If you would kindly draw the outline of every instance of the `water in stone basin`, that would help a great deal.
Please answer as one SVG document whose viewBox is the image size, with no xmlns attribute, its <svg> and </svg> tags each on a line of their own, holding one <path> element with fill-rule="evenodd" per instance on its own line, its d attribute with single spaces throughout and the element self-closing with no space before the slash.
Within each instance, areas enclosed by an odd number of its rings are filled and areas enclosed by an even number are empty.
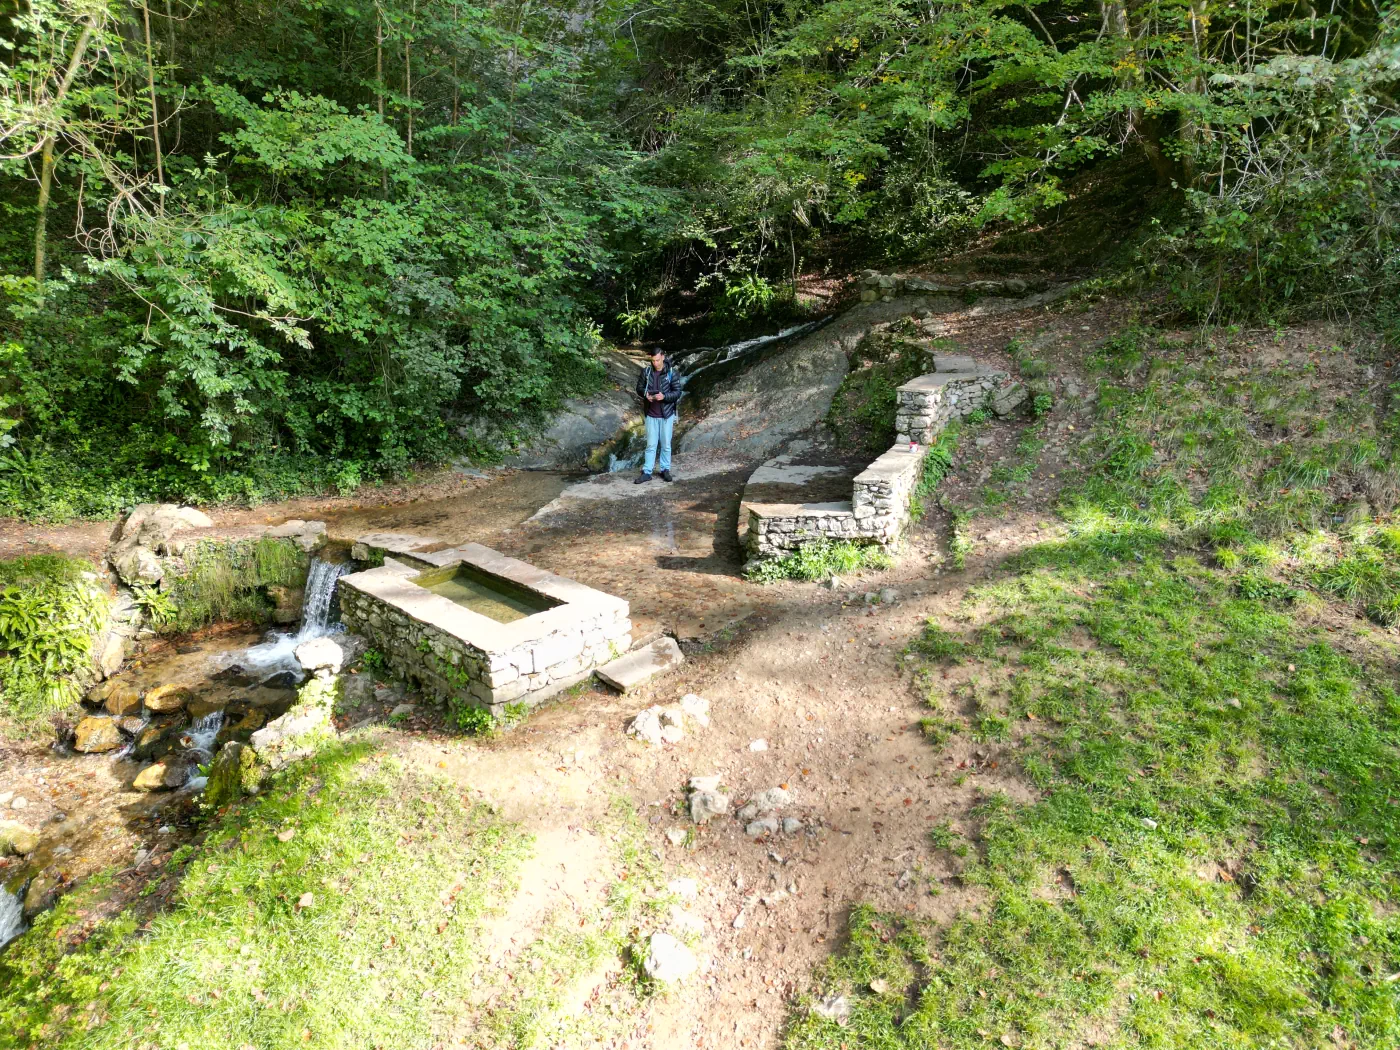
<svg viewBox="0 0 1400 1050">
<path fill-rule="evenodd" d="M 560 604 L 551 599 L 462 565 L 419 574 L 414 580 L 416 584 L 461 606 L 501 623 L 509 623 L 548 609 Z"/>
</svg>

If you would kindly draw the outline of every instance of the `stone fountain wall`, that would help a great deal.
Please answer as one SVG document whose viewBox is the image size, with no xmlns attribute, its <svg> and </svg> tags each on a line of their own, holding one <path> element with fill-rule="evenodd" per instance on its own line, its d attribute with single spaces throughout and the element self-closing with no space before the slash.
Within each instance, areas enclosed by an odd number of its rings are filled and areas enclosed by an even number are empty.
<svg viewBox="0 0 1400 1050">
<path fill-rule="evenodd" d="M 433 696 L 474 704 L 501 718 L 507 703 L 523 703 L 532 706 L 587 677 L 597 667 L 625 653 L 631 646 L 631 625 L 627 603 L 557 577 L 549 578 L 607 600 L 566 605 L 536 615 L 549 618 L 539 637 L 523 637 L 525 621 L 487 627 L 479 638 L 517 636 L 516 642 L 498 647 L 488 641 L 474 640 L 442 622 L 438 597 L 413 585 L 394 587 L 394 574 L 402 580 L 417 574 L 418 568 L 388 563 L 382 568 L 341 578 L 339 588 L 342 619 L 349 629 L 367 638 L 397 672 Z M 497 555 L 502 563 L 513 562 Z"/>
</svg>

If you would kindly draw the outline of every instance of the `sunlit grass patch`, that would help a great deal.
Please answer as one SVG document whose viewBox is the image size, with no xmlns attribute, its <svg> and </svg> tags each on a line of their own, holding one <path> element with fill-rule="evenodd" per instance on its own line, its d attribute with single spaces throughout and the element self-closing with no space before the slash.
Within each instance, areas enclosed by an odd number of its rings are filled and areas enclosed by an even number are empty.
<svg viewBox="0 0 1400 1050">
<path fill-rule="evenodd" d="M 90 929 L 84 922 L 80 895 L 44 916 L 0 958 L 0 1046 L 82 1047 L 86 1050 L 136 1046 L 423 1047 L 453 1024 L 490 947 L 479 942 L 480 920 L 509 889 L 529 849 L 528 837 L 448 782 L 430 779 L 360 745 L 334 749 L 285 775 L 269 794 L 231 812 L 185 860 L 184 872 L 169 909 L 138 928 L 131 912 Z"/>
<path fill-rule="evenodd" d="M 825 580 L 835 576 L 891 568 L 894 559 L 878 544 L 841 540 L 818 539 L 778 558 L 762 559 L 753 564 L 746 572 L 746 578 L 754 582 L 767 583 L 788 579 L 812 582 Z"/>
</svg>

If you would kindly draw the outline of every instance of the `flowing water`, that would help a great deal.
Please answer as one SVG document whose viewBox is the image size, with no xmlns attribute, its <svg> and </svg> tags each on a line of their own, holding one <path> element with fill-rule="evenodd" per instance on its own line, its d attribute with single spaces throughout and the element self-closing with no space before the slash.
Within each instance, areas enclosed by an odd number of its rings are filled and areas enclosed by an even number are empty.
<svg viewBox="0 0 1400 1050">
<path fill-rule="evenodd" d="M 304 593 L 301 626 L 296 633 L 276 632 L 270 640 L 237 654 L 237 661 L 249 669 L 267 675 L 290 671 L 300 675 L 301 669 L 295 657 L 296 648 L 306 642 L 344 629 L 340 624 L 332 622 L 330 618 L 334 602 L 335 587 L 339 577 L 354 570 L 349 561 L 333 562 L 314 557 L 310 565 Z"/>
</svg>

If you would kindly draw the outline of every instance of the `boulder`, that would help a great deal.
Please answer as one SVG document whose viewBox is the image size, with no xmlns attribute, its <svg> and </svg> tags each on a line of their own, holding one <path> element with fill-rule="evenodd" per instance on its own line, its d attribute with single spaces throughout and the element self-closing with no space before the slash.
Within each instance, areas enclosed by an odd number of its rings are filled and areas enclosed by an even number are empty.
<svg viewBox="0 0 1400 1050">
<path fill-rule="evenodd" d="M 251 735 L 250 746 L 255 756 L 256 773 L 251 776 L 256 785 L 266 776 L 282 768 L 293 760 L 310 755 L 335 738 L 336 734 L 332 720 L 332 713 L 340 697 L 339 684 L 337 678 L 313 678 L 300 692 L 297 702 L 285 713 Z M 245 774 L 245 788 L 250 780 Z"/>
<path fill-rule="evenodd" d="M 327 537 L 327 525 L 320 521 L 303 521 L 299 519 L 293 519 L 267 530 L 264 535 L 269 538 L 279 539 L 283 538 L 295 540 L 304 551 L 310 552 L 325 544 Z"/>
<path fill-rule="evenodd" d="M 729 796 L 718 791 L 694 791 L 690 797 L 690 811 L 692 820 L 697 824 L 703 824 L 713 817 L 723 815 L 729 812 L 730 804 Z"/>
<path fill-rule="evenodd" d="M 107 692 L 103 705 L 106 711 L 115 716 L 121 716 L 133 714 L 139 711 L 142 703 L 140 691 L 130 684 L 113 681 L 106 683 L 112 687 Z"/>
<path fill-rule="evenodd" d="M 233 742 L 248 743 L 252 734 L 263 727 L 268 719 L 268 712 L 260 707 L 247 710 L 238 720 L 228 719 L 216 735 L 214 747 L 216 751 Z"/>
<path fill-rule="evenodd" d="M 168 771 L 175 767 L 162 760 L 147 766 L 137 774 L 133 781 L 132 788 L 138 791 L 149 792 L 167 789 L 166 778 Z"/>
<path fill-rule="evenodd" d="M 745 830 L 750 837 L 757 837 L 767 834 L 775 834 L 780 830 L 780 823 L 777 817 L 771 816 L 756 819 L 746 825 Z"/>
<path fill-rule="evenodd" d="M 31 853 L 37 848 L 39 841 L 38 833 L 16 821 L 0 820 L 0 857 L 13 854 L 24 855 Z"/>
<path fill-rule="evenodd" d="M 151 724 L 136 734 L 134 743 L 133 754 L 136 758 L 149 761 L 160 757 L 171 750 L 178 735 L 188 722 L 182 715 L 174 718 L 165 718 Z"/>
<path fill-rule="evenodd" d="M 154 585 L 161 581 L 164 571 L 162 557 L 179 553 L 174 544 L 175 535 L 188 529 L 212 527 L 213 521 L 197 509 L 170 504 L 142 504 L 135 507 L 122 526 L 120 535 L 109 552 L 108 558 L 120 578 L 129 585 Z"/>
<path fill-rule="evenodd" d="M 688 693 L 681 698 L 680 705 L 683 714 L 692 719 L 701 727 L 706 727 L 710 724 L 709 711 L 710 706 L 709 701 L 693 693 Z"/>
<path fill-rule="evenodd" d="M 304 589 L 273 584 L 266 586 L 266 591 L 274 606 L 271 618 L 273 623 L 284 625 L 294 623 L 301 618 L 304 601 Z"/>
<path fill-rule="evenodd" d="M 194 695 L 188 687 L 177 685 L 163 685 L 147 691 L 143 699 L 146 710 L 157 713 L 168 713 L 182 710 Z"/>
<path fill-rule="evenodd" d="M 111 718 L 93 716 L 82 719 L 74 730 L 74 749 L 86 753 L 97 753 L 115 750 L 123 746 L 124 741 L 117 723 Z"/>
<path fill-rule="evenodd" d="M 345 662 L 344 653 L 335 638 L 324 636 L 303 643 L 295 649 L 295 656 L 302 667 L 309 673 L 325 675 L 337 675 Z"/>
<path fill-rule="evenodd" d="M 139 717 L 133 716 L 126 716 L 116 719 L 119 729 L 128 736 L 135 737 L 145 728 L 147 724 L 145 720 Z"/>
<path fill-rule="evenodd" d="M 1000 417 L 1005 417 L 1009 415 L 1025 402 L 1028 396 L 1028 391 L 1024 384 L 1017 382 L 1013 382 L 998 389 L 993 395 L 991 401 L 991 407 L 994 413 Z"/>
<path fill-rule="evenodd" d="M 643 964 L 644 973 L 655 982 L 666 984 L 680 982 L 694 974 L 698 968 L 698 962 L 693 952 L 681 941 L 667 933 L 659 932 L 651 934 L 648 944 L 648 952 Z"/>
</svg>

